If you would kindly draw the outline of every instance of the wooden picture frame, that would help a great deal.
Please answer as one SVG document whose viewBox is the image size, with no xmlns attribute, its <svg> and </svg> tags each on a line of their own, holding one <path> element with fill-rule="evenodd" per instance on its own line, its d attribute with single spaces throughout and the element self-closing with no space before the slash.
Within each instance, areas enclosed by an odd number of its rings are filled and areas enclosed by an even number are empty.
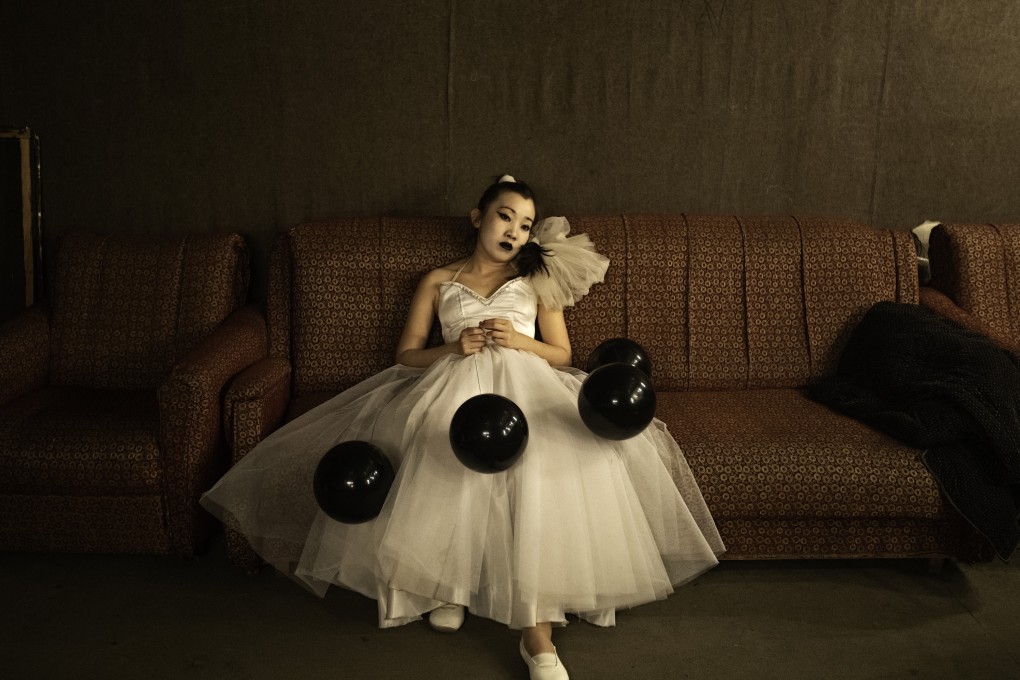
<svg viewBox="0 0 1020 680">
<path fill-rule="evenodd" d="M 0 319 L 5 319 L 17 312 L 36 303 L 43 295 L 43 249 L 41 229 L 41 169 L 38 137 L 27 127 L 0 127 L 0 273 Z"/>
</svg>

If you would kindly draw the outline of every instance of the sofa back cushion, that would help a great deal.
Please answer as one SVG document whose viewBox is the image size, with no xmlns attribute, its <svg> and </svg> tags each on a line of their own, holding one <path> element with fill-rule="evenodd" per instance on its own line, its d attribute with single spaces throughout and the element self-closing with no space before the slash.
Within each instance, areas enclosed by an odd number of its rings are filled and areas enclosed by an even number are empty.
<svg viewBox="0 0 1020 680">
<path fill-rule="evenodd" d="M 573 234 L 587 233 L 611 262 L 605 281 L 566 313 L 576 366 L 583 368 L 591 351 L 607 338 L 627 336 L 644 345 L 653 358 L 655 385 L 661 389 L 716 389 L 801 386 L 833 369 L 848 332 L 870 306 L 880 300 L 917 302 L 916 257 L 909 233 L 875 229 L 849 222 L 779 218 L 746 218 L 669 215 L 621 216 L 567 216 Z M 471 253 L 475 233 L 466 218 L 388 218 L 343 220 L 306 224 L 292 229 L 274 252 L 270 284 L 269 319 L 274 352 L 292 359 L 295 394 L 342 389 L 389 366 L 418 280 L 428 270 Z"/>
<path fill-rule="evenodd" d="M 932 276 L 931 285 L 949 296 L 957 305 L 988 325 L 995 334 L 1020 341 L 1020 224 L 946 224 L 934 227 L 929 238 L 929 254 Z"/>
<path fill-rule="evenodd" d="M 342 389 L 393 364 L 395 349 L 417 284 L 423 273 L 470 253 L 475 232 L 467 218 L 375 218 L 331 221 L 302 225 L 290 230 L 285 244 L 287 257 L 277 255 L 272 276 L 289 275 L 289 281 L 271 283 L 269 313 L 273 352 L 291 357 L 295 394 Z M 289 343 L 281 336 L 280 325 L 289 328 Z"/>
<path fill-rule="evenodd" d="M 875 229 L 848 221 L 786 217 L 725 217 L 684 215 L 676 216 L 624 216 L 627 239 L 626 278 L 627 336 L 645 346 L 655 362 L 655 384 L 662 390 L 799 387 L 833 370 L 849 332 L 873 303 L 883 300 L 917 303 L 918 295 L 916 257 L 909 233 Z M 581 329 L 575 324 L 570 328 L 576 337 Z"/>
<path fill-rule="evenodd" d="M 217 236 L 201 235 L 167 238 L 73 232 L 65 234 L 58 243 L 50 300 L 52 319 L 50 380 L 53 385 L 118 389 L 143 389 L 156 387 L 172 365 L 245 300 L 248 282 L 248 255 L 244 240 L 237 234 Z"/>
</svg>

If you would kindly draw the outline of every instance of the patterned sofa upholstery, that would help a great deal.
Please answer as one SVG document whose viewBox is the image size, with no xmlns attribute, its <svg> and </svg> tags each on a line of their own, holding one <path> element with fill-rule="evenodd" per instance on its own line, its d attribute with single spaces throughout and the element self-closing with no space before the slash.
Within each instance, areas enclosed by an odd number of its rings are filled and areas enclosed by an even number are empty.
<svg viewBox="0 0 1020 680">
<path fill-rule="evenodd" d="M 921 463 L 916 450 L 807 399 L 804 389 L 811 381 L 832 371 L 850 330 L 874 302 L 885 300 L 917 303 L 918 285 L 915 251 L 909 233 L 874 229 L 850 222 L 789 217 L 757 218 L 679 215 L 567 216 L 574 233 L 587 232 L 612 262 L 605 281 L 566 314 L 576 365 L 582 368 L 590 352 L 606 338 L 628 336 L 646 347 L 653 359 L 659 415 L 682 446 L 727 543 L 729 558 L 909 557 L 967 556 L 973 541 Z M 426 270 L 470 252 L 473 234 L 466 219 L 383 218 L 314 223 L 295 227 L 280 239 L 272 255 L 268 307 L 270 357 L 242 373 L 228 390 L 225 418 L 235 462 L 280 424 L 389 365 L 416 282 Z M 233 561 L 250 568 L 259 563 L 241 537 L 228 528 L 228 548 Z"/>
<path fill-rule="evenodd" d="M 965 326 L 984 333 L 1002 347 L 1020 356 L 1020 224 L 944 224 L 934 228 L 930 234 L 928 250 L 933 280 L 921 290 L 921 302 Z"/>
<path fill-rule="evenodd" d="M 223 390 L 231 377 L 266 354 L 265 321 L 255 308 L 243 307 L 248 285 L 248 251 L 240 235 L 157 238 L 70 233 L 60 238 L 51 270 L 49 306 L 34 306 L 0 326 L 0 514 L 0 550 L 193 554 L 213 523 L 197 504 L 197 497 L 225 470 L 228 461 L 220 418 Z"/>
</svg>

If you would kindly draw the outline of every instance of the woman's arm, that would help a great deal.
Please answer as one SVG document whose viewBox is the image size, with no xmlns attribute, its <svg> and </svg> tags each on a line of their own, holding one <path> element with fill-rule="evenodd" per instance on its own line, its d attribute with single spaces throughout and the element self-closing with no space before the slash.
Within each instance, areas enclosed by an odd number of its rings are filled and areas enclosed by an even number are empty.
<svg viewBox="0 0 1020 680">
<path fill-rule="evenodd" d="M 572 357 L 569 338 L 562 311 L 552 311 L 539 304 L 537 318 L 538 326 L 541 330 L 542 342 L 516 331 L 509 319 L 488 319 L 482 322 L 481 326 L 495 344 L 512 349 L 520 349 L 531 352 L 546 360 L 551 366 L 565 366 L 570 365 Z"/>
<path fill-rule="evenodd" d="M 468 328 L 463 331 L 458 341 L 426 349 L 433 320 L 437 308 L 439 285 L 450 274 L 441 269 L 426 274 L 420 282 L 412 299 L 408 317 L 396 349 L 395 358 L 397 363 L 413 367 L 423 368 L 427 367 L 448 354 L 473 354 L 481 351 L 485 343 L 485 332 L 478 328 Z"/>
</svg>

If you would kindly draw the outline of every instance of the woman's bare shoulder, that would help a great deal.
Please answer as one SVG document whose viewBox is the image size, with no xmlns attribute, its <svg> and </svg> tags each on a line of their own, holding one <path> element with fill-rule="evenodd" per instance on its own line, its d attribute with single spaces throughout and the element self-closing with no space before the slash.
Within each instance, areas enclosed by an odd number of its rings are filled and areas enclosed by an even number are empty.
<svg viewBox="0 0 1020 680">
<path fill-rule="evenodd" d="M 451 264 L 438 267 L 424 274 L 419 280 L 418 285 L 419 289 L 434 289 L 438 290 L 439 285 L 444 282 L 449 281 L 452 279 L 459 265 L 456 262 Z"/>
<path fill-rule="evenodd" d="M 432 270 L 423 276 L 422 283 L 431 283 L 436 284 L 451 280 L 457 272 L 462 269 L 462 265 L 466 262 L 466 258 L 461 259 L 445 264 Z"/>
</svg>

